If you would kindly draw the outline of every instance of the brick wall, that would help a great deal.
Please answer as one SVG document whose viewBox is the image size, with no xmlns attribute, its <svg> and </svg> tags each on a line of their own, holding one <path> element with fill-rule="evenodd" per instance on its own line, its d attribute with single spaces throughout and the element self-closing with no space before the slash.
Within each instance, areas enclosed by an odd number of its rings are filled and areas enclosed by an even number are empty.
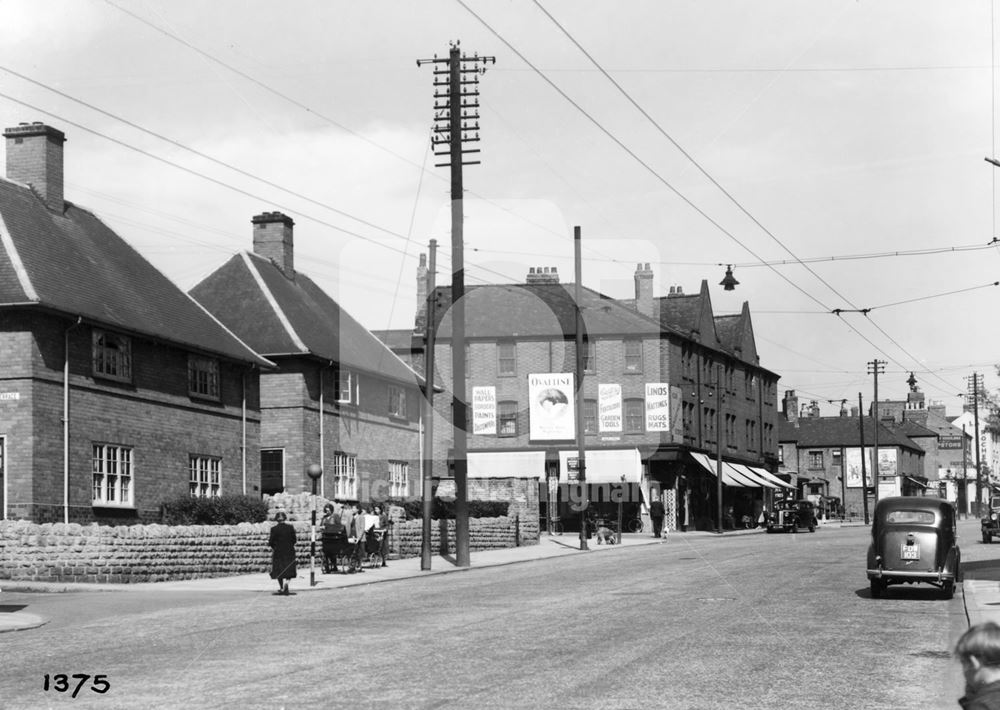
<svg viewBox="0 0 1000 710">
<path fill-rule="evenodd" d="M 0 525 L 0 579 L 59 582 L 131 583 L 268 573 L 270 568 L 270 549 L 267 544 L 271 522 L 227 526 L 167 526 L 157 525 L 109 526 L 54 523 L 38 524 L 25 521 L 2 521 Z M 518 523 L 516 518 L 502 517 L 470 520 L 470 549 L 474 551 L 514 547 L 517 543 Z M 390 558 L 420 556 L 422 521 L 409 521 L 393 525 Z M 302 521 L 290 521 L 297 533 L 297 555 L 300 575 L 309 565 L 311 525 Z M 437 553 L 441 548 L 441 532 L 445 531 L 448 552 L 454 553 L 454 521 L 433 521 L 433 548 Z"/>
</svg>

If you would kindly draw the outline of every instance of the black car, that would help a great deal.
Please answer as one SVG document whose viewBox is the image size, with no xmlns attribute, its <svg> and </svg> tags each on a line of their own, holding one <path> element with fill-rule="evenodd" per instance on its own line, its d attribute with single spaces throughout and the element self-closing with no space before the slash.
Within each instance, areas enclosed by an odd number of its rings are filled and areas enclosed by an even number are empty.
<svg viewBox="0 0 1000 710">
<path fill-rule="evenodd" d="M 981 520 L 982 541 L 986 544 L 990 544 L 993 537 L 1000 537 L 1000 497 L 992 497 L 990 500 L 990 507 L 989 511 Z"/>
<path fill-rule="evenodd" d="M 924 583 L 938 587 L 946 599 L 952 599 L 957 582 L 961 582 L 960 551 L 957 542 L 956 515 L 954 506 L 946 500 L 930 497 L 891 497 L 878 500 L 875 508 L 871 531 L 872 541 L 867 554 L 867 576 L 870 581 L 872 599 L 884 596 L 889 585 Z"/>
<path fill-rule="evenodd" d="M 767 515 L 766 529 L 769 534 L 778 530 L 795 533 L 801 528 L 806 528 L 810 532 L 815 532 L 817 521 L 814 504 L 808 500 L 786 500 L 775 503 L 774 510 Z"/>
</svg>

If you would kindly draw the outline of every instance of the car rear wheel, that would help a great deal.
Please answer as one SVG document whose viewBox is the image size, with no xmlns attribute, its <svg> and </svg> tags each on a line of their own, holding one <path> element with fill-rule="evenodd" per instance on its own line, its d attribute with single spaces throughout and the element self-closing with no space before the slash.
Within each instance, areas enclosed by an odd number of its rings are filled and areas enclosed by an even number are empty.
<svg viewBox="0 0 1000 710">
<path fill-rule="evenodd" d="M 984 544 L 990 544 L 991 542 L 991 535 L 987 532 L 984 531 L 982 534 L 982 540 Z"/>
<path fill-rule="evenodd" d="M 946 582 L 942 589 L 942 595 L 944 599 L 948 600 L 953 598 L 955 589 L 955 584 L 952 580 L 952 582 Z"/>
<path fill-rule="evenodd" d="M 870 582 L 871 597 L 875 599 L 881 598 L 885 590 L 885 586 L 881 580 L 873 578 Z"/>
<path fill-rule="evenodd" d="M 814 533 L 815 531 L 815 524 L 810 524 L 808 528 L 808 529 L 810 533 Z"/>
</svg>

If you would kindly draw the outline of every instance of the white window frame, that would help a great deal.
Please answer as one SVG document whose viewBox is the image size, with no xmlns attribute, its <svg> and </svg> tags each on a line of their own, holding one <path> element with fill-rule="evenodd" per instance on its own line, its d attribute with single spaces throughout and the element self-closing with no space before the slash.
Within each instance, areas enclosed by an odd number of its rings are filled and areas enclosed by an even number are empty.
<svg viewBox="0 0 1000 710">
<path fill-rule="evenodd" d="M 518 437 L 518 402 L 511 400 L 504 400 L 497 403 L 497 437 L 501 438 Z M 512 430 L 505 429 L 505 424 L 511 424 Z"/>
<path fill-rule="evenodd" d="M 219 401 L 220 397 L 220 370 L 219 361 L 213 358 L 189 354 L 188 359 L 188 391 L 191 396 Z"/>
<path fill-rule="evenodd" d="M 92 446 L 92 505 L 99 507 L 134 507 L 134 448 L 113 444 L 95 443 Z"/>
<path fill-rule="evenodd" d="M 628 338 L 623 340 L 623 354 L 624 370 L 626 374 L 643 373 L 643 343 L 641 339 L 633 338 Z M 630 346 L 637 348 L 637 352 L 629 353 Z M 630 368 L 630 359 L 634 363 Z"/>
<path fill-rule="evenodd" d="M 357 500 L 358 494 L 357 463 L 356 455 L 339 452 L 335 452 L 333 462 L 335 498 L 340 499 Z"/>
<path fill-rule="evenodd" d="M 337 372 L 337 389 L 336 402 L 339 404 L 357 404 L 359 397 L 358 386 L 356 374 L 352 371 L 347 369 L 343 369 Z"/>
<path fill-rule="evenodd" d="M 189 457 L 189 491 L 192 497 L 199 498 L 218 498 L 221 494 L 221 458 L 212 456 L 204 456 L 192 454 Z"/>
<path fill-rule="evenodd" d="M 625 398 L 622 409 L 623 415 L 624 433 L 629 434 L 645 434 L 645 400 L 637 398 Z"/>
<path fill-rule="evenodd" d="M 409 496 L 409 462 L 389 460 L 389 467 L 390 497 L 397 498 L 404 498 Z"/>
<path fill-rule="evenodd" d="M 92 329 L 92 371 L 95 376 L 130 383 L 132 379 L 132 358 L 131 339 L 126 336 L 99 329 Z"/>
<path fill-rule="evenodd" d="M 497 372 L 498 376 L 515 376 L 517 373 L 517 345 L 515 341 L 509 340 L 502 340 L 497 342 Z M 509 355 L 504 354 L 504 350 L 508 348 L 510 349 Z M 505 367 L 505 364 L 510 364 L 509 368 Z"/>
<path fill-rule="evenodd" d="M 406 389 L 400 385 L 388 384 L 388 410 L 389 416 L 400 419 L 407 419 L 406 393 Z"/>
</svg>

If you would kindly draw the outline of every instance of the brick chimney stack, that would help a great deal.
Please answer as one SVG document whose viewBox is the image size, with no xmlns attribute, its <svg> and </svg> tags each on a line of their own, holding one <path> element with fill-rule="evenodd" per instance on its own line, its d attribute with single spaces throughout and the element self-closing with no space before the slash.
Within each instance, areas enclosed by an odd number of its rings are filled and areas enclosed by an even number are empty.
<svg viewBox="0 0 1000 710">
<path fill-rule="evenodd" d="M 421 253 L 419 256 L 419 261 L 416 273 L 416 284 L 417 288 L 416 305 L 415 326 L 414 331 L 419 334 L 423 334 L 426 328 L 427 304 L 427 281 L 428 271 L 426 254 Z"/>
<path fill-rule="evenodd" d="M 798 399 L 795 394 L 795 390 L 786 390 L 784 398 L 782 401 L 782 412 L 788 422 L 793 423 L 797 423 L 798 415 Z"/>
<path fill-rule="evenodd" d="M 293 232 L 294 220 L 280 212 L 265 212 L 252 218 L 253 230 L 253 252 L 260 256 L 271 260 L 290 279 L 294 273 L 294 265 Z"/>
<path fill-rule="evenodd" d="M 634 275 L 635 291 L 635 305 L 638 312 L 649 317 L 653 315 L 653 274 L 649 263 L 637 263 L 636 270 Z"/>
<path fill-rule="evenodd" d="M 64 172 L 63 145 L 66 139 L 63 132 L 39 122 L 25 123 L 3 130 L 6 141 L 6 174 L 8 179 L 30 185 L 50 210 L 62 215 L 65 208 L 64 201 Z"/>
<path fill-rule="evenodd" d="M 557 267 L 542 267 L 529 267 L 529 271 L 526 277 L 526 284 L 556 284 L 560 283 Z"/>
</svg>

